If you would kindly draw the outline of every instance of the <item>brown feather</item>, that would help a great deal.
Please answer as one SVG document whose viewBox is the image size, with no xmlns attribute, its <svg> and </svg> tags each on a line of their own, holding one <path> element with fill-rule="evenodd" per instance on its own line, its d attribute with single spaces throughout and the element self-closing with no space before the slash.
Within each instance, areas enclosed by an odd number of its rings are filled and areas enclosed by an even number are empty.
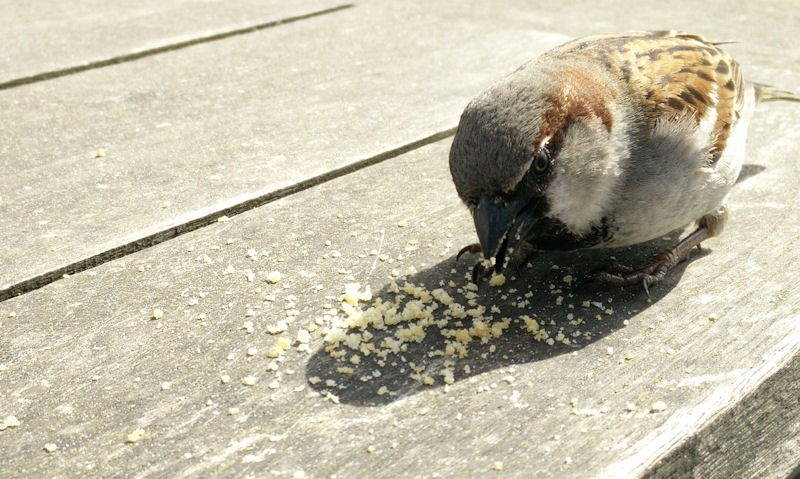
<svg viewBox="0 0 800 479">
<path fill-rule="evenodd" d="M 543 55 L 539 61 L 555 58 L 582 57 L 599 62 L 630 85 L 632 95 L 644 110 L 653 112 L 653 125 L 657 119 L 665 116 L 672 118 L 689 115 L 699 123 L 713 110 L 717 114 L 710 140 L 713 161 L 717 159 L 724 148 L 732 126 L 738 119 L 744 104 L 745 87 L 739 66 L 729 55 L 714 44 L 697 35 L 666 31 L 655 32 L 635 32 L 619 35 L 604 35 L 584 38 L 567 43 Z"/>
</svg>

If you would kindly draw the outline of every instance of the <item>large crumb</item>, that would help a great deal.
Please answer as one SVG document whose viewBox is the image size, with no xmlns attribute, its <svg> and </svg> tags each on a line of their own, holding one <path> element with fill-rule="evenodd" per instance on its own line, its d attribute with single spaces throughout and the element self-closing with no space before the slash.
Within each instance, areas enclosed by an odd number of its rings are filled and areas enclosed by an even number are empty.
<svg viewBox="0 0 800 479">
<path fill-rule="evenodd" d="M 20 422 L 14 415 L 8 415 L 0 424 L 0 431 L 9 428 L 15 428 L 20 426 Z"/>
<path fill-rule="evenodd" d="M 491 278 L 489 281 L 489 285 L 494 287 L 498 287 L 503 286 L 506 282 L 506 277 L 501 273 L 493 273 Z"/>
<path fill-rule="evenodd" d="M 667 406 L 665 402 L 661 401 L 655 401 L 651 406 L 651 412 L 662 412 L 667 410 Z"/>
<path fill-rule="evenodd" d="M 144 438 L 145 434 L 145 433 L 144 429 L 136 429 L 127 435 L 126 440 L 127 441 L 124 442 L 133 444 L 138 442 Z"/>
<path fill-rule="evenodd" d="M 281 280 L 282 276 L 280 272 L 276 271 L 272 271 L 267 274 L 266 281 L 273 284 L 277 283 Z"/>
</svg>

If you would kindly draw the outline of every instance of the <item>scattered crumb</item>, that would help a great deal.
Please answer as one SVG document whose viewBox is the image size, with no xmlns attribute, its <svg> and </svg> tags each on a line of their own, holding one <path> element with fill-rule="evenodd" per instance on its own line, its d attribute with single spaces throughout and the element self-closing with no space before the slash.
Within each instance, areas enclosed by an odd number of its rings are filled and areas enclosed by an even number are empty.
<svg viewBox="0 0 800 479">
<path fill-rule="evenodd" d="M 0 424 L 0 431 L 9 428 L 15 428 L 20 426 L 20 421 L 14 416 L 9 414 Z"/>
<path fill-rule="evenodd" d="M 138 442 L 143 439 L 145 435 L 145 431 L 142 429 L 137 429 L 127 435 L 126 439 L 126 443 L 134 444 Z"/>
<path fill-rule="evenodd" d="M 155 320 L 159 320 L 163 318 L 164 314 L 162 310 L 157 308 L 153 310 L 151 317 L 151 319 Z"/>
<path fill-rule="evenodd" d="M 651 406 L 651 412 L 662 412 L 667 410 L 667 406 L 665 402 L 661 401 L 655 401 Z"/>
<path fill-rule="evenodd" d="M 58 451 L 58 447 L 56 444 L 52 443 L 46 443 L 43 448 L 46 452 L 51 453 L 56 451 L 57 449 Z"/>
<path fill-rule="evenodd" d="M 496 461 L 493 465 L 493 470 L 498 471 L 503 471 L 503 463 L 500 461 Z"/>
<path fill-rule="evenodd" d="M 253 376 L 247 376 L 242 379 L 242 382 L 244 385 L 251 386 L 255 385 L 257 381 L 257 378 Z"/>
<path fill-rule="evenodd" d="M 280 272 L 276 271 L 272 271 L 267 274 L 266 281 L 273 284 L 277 283 L 281 280 L 282 276 Z"/>
<path fill-rule="evenodd" d="M 493 273 L 491 278 L 489 281 L 489 285 L 495 287 L 499 287 L 505 284 L 506 282 L 506 277 L 501 273 L 496 273 L 498 274 Z"/>
<path fill-rule="evenodd" d="M 171 389 L 171 383 L 169 382 L 162 382 L 161 385 L 161 389 L 163 390 L 167 390 Z"/>
</svg>

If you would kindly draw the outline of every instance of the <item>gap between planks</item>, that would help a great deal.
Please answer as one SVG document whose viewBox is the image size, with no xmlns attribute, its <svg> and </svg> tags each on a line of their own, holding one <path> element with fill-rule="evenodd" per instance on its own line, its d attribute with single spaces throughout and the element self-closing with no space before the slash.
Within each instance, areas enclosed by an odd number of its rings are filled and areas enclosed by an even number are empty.
<svg viewBox="0 0 800 479">
<path fill-rule="evenodd" d="M 24 280 L 20 281 L 0 290 L 0 302 L 39 289 L 68 275 L 76 274 L 114 260 L 137 252 L 214 223 L 222 216 L 234 216 L 302 191 L 377 164 L 454 135 L 456 127 L 454 126 L 420 139 L 334 169 L 299 182 L 214 211 L 184 223 L 178 224 L 148 235 Z"/>
<path fill-rule="evenodd" d="M 247 34 L 274 27 L 333 13 L 355 7 L 355 4 L 343 4 L 337 6 L 300 15 L 293 16 L 236 29 L 151 48 L 113 57 L 64 68 L 18 78 L 0 83 L 0 91 L 82 72 L 106 67 L 178 50 L 201 44 L 225 39 L 230 37 Z"/>
</svg>

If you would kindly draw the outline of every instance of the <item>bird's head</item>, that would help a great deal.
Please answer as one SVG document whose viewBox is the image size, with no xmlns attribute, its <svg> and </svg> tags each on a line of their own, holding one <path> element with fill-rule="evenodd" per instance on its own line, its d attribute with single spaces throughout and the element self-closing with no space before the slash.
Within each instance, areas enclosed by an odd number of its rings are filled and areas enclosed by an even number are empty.
<svg viewBox="0 0 800 479">
<path fill-rule="evenodd" d="M 613 134 L 616 112 L 614 91 L 594 70 L 532 62 L 525 65 L 471 101 L 462 115 L 450 152 L 450 170 L 458 195 L 471 211 L 484 258 L 495 261 L 495 268 L 498 272 L 522 241 L 538 237 L 537 227 L 547 218 L 550 229 L 555 222 L 577 237 L 590 231 L 602 220 L 612 200 L 614 186 L 619 175 L 619 156 L 624 149 Z"/>
</svg>

